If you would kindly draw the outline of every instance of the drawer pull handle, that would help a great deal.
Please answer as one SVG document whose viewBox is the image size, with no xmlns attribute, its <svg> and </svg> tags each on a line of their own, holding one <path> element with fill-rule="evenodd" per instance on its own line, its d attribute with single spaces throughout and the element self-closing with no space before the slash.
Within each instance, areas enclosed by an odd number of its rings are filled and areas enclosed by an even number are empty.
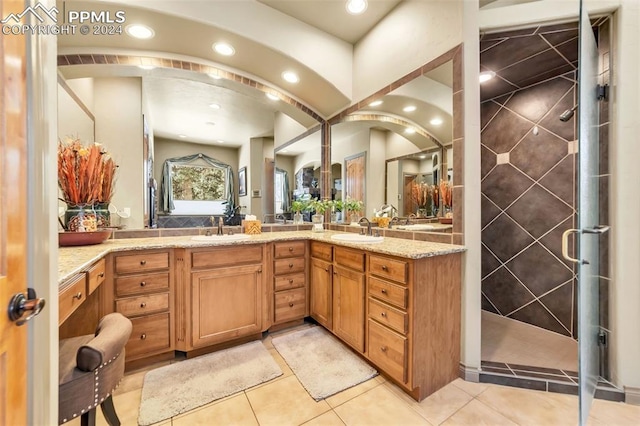
<svg viewBox="0 0 640 426">
<path fill-rule="evenodd" d="M 293 247 L 289 247 L 288 251 L 289 249 L 289 252 L 291 252 L 293 251 Z"/>
<path fill-rule="evenodd" d="M 294 282 L 294 280 L 293 279 L 289 279 L 289 282 L 290 284 Z"/>
<path fill-rule="evenodd" d="M 291 263 L 289 263 L 289 267 L 292 268 L 294 265 Z"/>
<path fill-rule="evenodd" d="M 291 301 L 289 304 L 289 307 L 293 307 L 294 305 L 293 301 L 292 303 Z"/>
<path fill-rule="evenodd" d="M 142 287 L 146 286 L 146 282 L 145 281 L 141 281 L 143 282 L 140 282 L 140 286 Z"/>
<path fill-rule="evenodd" d="M 381 316 L 384 317 L 388 316 L 387 315 L 386 312 L 381 312 Z"/>
<path fill-rule="evenodd" d="M 387 290 L 385 289 L 381 289 L 381 293 L 386 294 L 387 294 Z"/>
<path fill-rule="evenodd" d="M 389 268 L 385 265 L 381 265 L 383 266 L 381 267 L 383 271 L 387 271 L 388 269 Z"/>
<path fill-rule="evenodd" d="M 99 273 L 98 276 L 99 278 L 103 278 L 105 275 L 105 273 L 103 272 Z"/>
<path fill-rule="evenodd" d="M 329 272 L 329 268 L 328 267 L 324 269 L 326 270 L 324 271 Z"/>
<path fill-rule="evenodd" d="M 147 337 L 146 333 L 142 333 L 144 334 L 142 334 L 141 333 L 140 340 L 145 340 Z"/>
<path fill-rule="evenodd" d="M 146 303 L 144 302 L 143 301 L 140 305 L 141 308 L 145 308 L 146 307 Z"/>
<path fill-rule="evenodd" d="M 140 260 L 140 265 L 146 265 L 146 260 L 142 260 L 141 262 Z"/>
<path fill-rule="evenodd" d="M 387 351 L 387 347 L 385 346 L 381 346 L 380 349 L 382 352 L 386 352 Z"/>
<path fill-rule="evenodd" d="M 74 299 L 78 299 L 79 301 L 81 299 L 83 295 L 82 292 L 79 292 L 74 295 L 73 296 Z"/>
</svg>

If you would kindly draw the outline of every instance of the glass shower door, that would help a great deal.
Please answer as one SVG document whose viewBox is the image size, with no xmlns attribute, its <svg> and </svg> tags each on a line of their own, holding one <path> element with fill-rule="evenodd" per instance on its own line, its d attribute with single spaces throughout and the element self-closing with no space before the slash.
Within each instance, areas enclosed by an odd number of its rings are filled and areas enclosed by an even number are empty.
<svg viewBox="0 0 640 426">
<path fill-rule="evenodd" d="M 578 160 L 579 164 L 578 173 L 579 180 L 578 191 L 578 260 L 578 335 L 579 357 L 579 425 L 586 425 L 599 375 L 599 350 L 598 345 L 599 323 L 599 235 L 608 229 L 599 225 L 599 146 L 598 133 L 599 115 L 597 75 L 598 71 L 597 61 L 598 57 L 596 42 L 588 14 L 580 0 L 578 100 Z"/>
</svg>

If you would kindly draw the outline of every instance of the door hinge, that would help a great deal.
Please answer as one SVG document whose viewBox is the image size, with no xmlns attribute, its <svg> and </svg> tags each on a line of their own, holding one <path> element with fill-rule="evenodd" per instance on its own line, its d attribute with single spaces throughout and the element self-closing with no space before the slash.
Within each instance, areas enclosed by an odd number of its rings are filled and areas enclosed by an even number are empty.
<svg viewBox="0 0 640 426">
<path fill-rule="evenodd" d="M 602 85 L 598 84 L 597 87 L 597 100 L 604 100 L 608 101 L 609 86 L 608 84 Z"/>
<path fill-rule="evenodd" d="M 607 333 L 603 331 L 600 331 L 598 334 L 598 346 L 605 347 L 605 348 L 609 346 L 608 345 Z"/>
</svg>

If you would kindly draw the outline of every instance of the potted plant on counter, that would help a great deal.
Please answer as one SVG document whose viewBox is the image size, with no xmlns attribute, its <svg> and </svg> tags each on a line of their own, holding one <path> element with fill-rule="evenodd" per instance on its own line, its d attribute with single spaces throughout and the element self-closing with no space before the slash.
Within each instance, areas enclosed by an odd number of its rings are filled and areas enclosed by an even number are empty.
<svg viewBox="0 0 640 426">
<path fill-rule="evenodd" d="M 331 210 L 331 222 L 333 223 L 337 223 L 341 222 L 342 218 L 342 212 L 344 208 L 344 204 L 342 200 L 339 199 L 335 200 L 329 201 Z"/>
<path fill-rule="evenodd" d="M 291 209 L 294 213 L 293 220 L 293 224 L 303 224 L 303 217 L 301 212 L 307 209 L 308 205 L 308 201 L 300 199 L 298 200 L 294 200 L 291 204 Z"/>
<path fill-rule="evenodd" d="M 359 200 L 354 199 L 347 197 L 344 202 L 344 210 L 346 210 L 348 216 L 350 221 L 350 225 L 358 225 L 359 217 L 359 213 L 363 207 L 363 202 Z"/>
<path fill-rule="evenodd" d="M 314 211 L 312 218 L 313 225 L 312 232 L 323 232 L 324 230 L 323 224 L 324 220 L 324 213 L 331 207 L 330 201 L 320 200 L 316 198 L 311 201 L 309 205 L 309 210 Z"/>
</svg>

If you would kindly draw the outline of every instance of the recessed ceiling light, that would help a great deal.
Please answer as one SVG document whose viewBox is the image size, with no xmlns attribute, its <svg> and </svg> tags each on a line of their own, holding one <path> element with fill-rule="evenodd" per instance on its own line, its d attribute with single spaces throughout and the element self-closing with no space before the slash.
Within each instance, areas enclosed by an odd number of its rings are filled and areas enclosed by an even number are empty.
<svg viewBox="0 0 640 426">
<path fill-rule="evenodd" d="M 183 134 L 179 134 L 178 137 L 181 138 L 186 138 L 186 135 Z"/>
<path fill-rule="evenodd" d="M 140 65 L 138 66 L 140 69 L 147 70 L 151 70 L 155 68 L 155 66 L 151 65 Z"/>
<path fill-rule="evenodd" d="M 409 105 L 403 108 L 404 113 L 405 112 L 412 112 L 416 110 L 417 109 L 416 106 L 412 105 Z"/>
<path fill-rule="evenodd" d="M 367 9 L 367 5 L 368 5 L 366 0 L 348 0 L 346 4 L 346 8 L 348 12 L 348 13 L 356 15 L 362 13 Z"/>
<path fill-rule="evenodd" d="M 490 80 L 496 76 L 495 72 L 491 71 L 486 71 L 488 72 L 484 72 L 480 73 L 479 78 L 479 82 L 482 83 L 483 83 Z"/>
<path fill-rule="evenodd" d="M 217 79 L 216 80 L 223 78 L 217 74 L 213 73 L 209 73 L 208 75 L 213 79 Z"/>
<path fill-rule="evenodd" d="M 270 93 L 266 93 L 266 95 L 270 100 L 275 101 L 279 100 L 279 97 L 274 94 Z"/>
<path fill-rule="evenodd" d="M 411 127 L 407 127 L 405 130 L 405 133 L 410 134 L 414 134 L 416 132 L 415 128 Z"/>
<path fill-rule="evenodd" d="M 222 140 L 217 140 L 218 143 L 222 144 L 226 143 Z"/>
<path fill-rule="evenodd" d="M 219 104 L 213 103 L 212 103 L 208 106 L 211 108 L 215 109 L 219 109 L 221 108 Z"/>
<path fill-rule="evenodd" d="M 283 153 L 287 153 L 289 151 L 285 149 L 284 149 L 279 152 Z"/>
<path fill-rule="evenodd" d="M 225 56 L 231 56 L 235 54 L 235 49 L 229 44 L 221 42 L 213 44 L 213 49 L 218 53 Z"/>
<path fill-rule="evenodd" d="M 148 39 L 153 38 L 155 34 L 153 30 L 146 26 L 138 24 L 128 25 L 125 29 L 126 33 L 132 37 L 140 39 Z"/>
<path fill-rule="evenodd" d="M 430 120 L 430 124 L 433 125 L 437 126 L 442 124 L 443 122 L 444 121 L 440 118 L 437 117 Z"/>
<path fill-rule="evenodd" d="M 204 124 L 211 125 L 215 125 L 216 123 L 212 121 L 208 121 Z"/>
<path fill-rule="evenodd" d="M 374 107 L 381 105 L 384 102 L 381 100 L 376 100 L 378 101 L 374 101 L 369 104 L 369 106 Z"/>
<path fill-rule="evenodd" d="M 418 158 L 421 159 L 425 159 L 426 157 L 426 155 L 419 155 Z"/>
<path fill-rule="evenodd" d="M 296 73 L 295 73 L 291 71 L 286 71 L 282 73 L 282 76 L 284 80 L 290 83 L 295 83 L 299 82 L 299 78 Z"/>
</svg>

